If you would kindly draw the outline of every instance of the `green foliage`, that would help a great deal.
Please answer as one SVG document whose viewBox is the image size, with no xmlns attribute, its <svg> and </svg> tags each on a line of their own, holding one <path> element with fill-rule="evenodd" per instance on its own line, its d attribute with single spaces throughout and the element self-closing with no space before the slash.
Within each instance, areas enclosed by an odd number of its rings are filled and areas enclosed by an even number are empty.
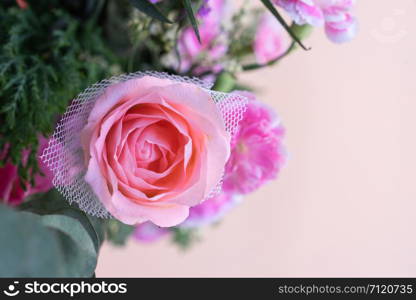
<svg viewBox="0 0 416 300">
<path fill-rule="evenodd" d="M 79 222 L 86 231 L 90 237 L 91 241 L 93 241 L 95 251 L 98 252 L 99 249 L 105 238 L 104 227 L 106 220 L 101 219 L 94 217 L 88 215 L 73 205 L 69 204 L 56 189 L 52 189 L 46 193 L 36 194 L 30 197 L 27 202 L 19 206 L 19 209 L 44 216 L 50 216 L 61 215 L 69 217 Z"/>
<path fill-rule="evenodd" d="M 41 277 L 52 276 L 65 276 L 65 269 L 64 258 L 59 240 L 59 233 L 42 225 L 38 216 L 30 213 L 24 213 L 15 211 L 3 205 L 0 205 L 0 222 L 3 229 L 0 232 L 0 242 L 2 246 L 0 249 L 1 260 L 0 261 L 0 277 L 32 277 L 37 276 Z"/>
<path fill-rule="evenodd" d="M 114 244 L 114 245 L 121 246 L 125 245 L 129 237 L 130 237 L 134 230 L 134 226 L 130 226 L 122 223 L 118 221 L 115 219 L 110 219 L 106 221 L 106 228 L 107 238 L 110 242 Z"/>
<path fill-rule="evenodd" d="M 3 162 L 9 159 L 15 164 L 19 166 L 19 173 L 24 180 L 37 170 L 36 150 L 38 133 L 48 136 L 52 131 L 59 114 L 63 112 L 70 100 L 87 86 L 109 75 L 110 66 L 115 60 L 104 44 L 102 35 L 99 27 L 95 25 L 95 17 L 85 19 L 71 14 L 70 10 L 59 4 L 60 1 L 40 0 L 33 4 L 29 2 L 29 9 L 21 10 L 16 5 L 8 7 L 0 5 L 0 127 L 0 149 L 4 148 L 6 144 L 10 145 L 7 155 Z M 28 163 L 23 163 L 21 156 L 23 148 L 30 151 Z"/>
<path fill-rule="evenodd" d="M 0 250 L 0 276 L 17 277 L 89 277 L 93 276 L 97 262 L 99 248 L 103 240 L 103 222 L 87 216 L 81 211 L 67 203 L 54 189 L 48 193 L 36 195 L 33 199 L 20 207 L 21 211 L 16 211 L 0 204 L 0 224 L 5 230 L 0 231 L 0 242 L 2 246 Z"/>
<path fill-rule="evenodd" d="M 173 242 L 179 246 L 182 250 L 186 250 L 190 248 L 194 243 L 199 241 L 201 239 L 198 235 L 198 229 L 194 228 L 188 228 L 174 227 L 170 229 L 172 230 Z"/>
</svg>

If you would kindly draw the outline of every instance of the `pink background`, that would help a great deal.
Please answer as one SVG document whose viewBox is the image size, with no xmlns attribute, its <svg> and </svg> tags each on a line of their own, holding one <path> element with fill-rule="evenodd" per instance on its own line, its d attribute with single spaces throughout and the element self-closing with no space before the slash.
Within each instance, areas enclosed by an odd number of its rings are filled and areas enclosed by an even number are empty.
<svg viewBox="0 0 416 300">
<path fill-rule="evenodd" d="M 279 112 L 287 130 L 286 143 L 291 159 L 279 178 L 250 196 L 217 227 L 208 229 L 203 234 L 203 240 L 185 254 L 167 240 L 150 245 L 139 244 L 132 240 L 125 249 L 104 245 L 100 257 L 97 276 L 355 276 L 416 276 L 416 136 L 415 68 L 416 64 L 416 0 L 360 0 L 357 5 L 357 14 L 360 21 L 360 33 L 354 41 L 341 47 L 326 40 L 321 30 L 316 30 L 305 43 L 314 48 L 310 52 L 298 51 L 275 67 L 243 75 L 244 81 L 257 86 L 259 95 Z"/>
</svg>

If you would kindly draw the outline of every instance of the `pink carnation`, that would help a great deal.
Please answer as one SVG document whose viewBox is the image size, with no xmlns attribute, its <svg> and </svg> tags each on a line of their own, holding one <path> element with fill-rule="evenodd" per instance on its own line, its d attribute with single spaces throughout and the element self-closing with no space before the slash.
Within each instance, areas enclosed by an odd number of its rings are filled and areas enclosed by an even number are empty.
<svg viewBox="0 0 416 300">
<path fill-rule="evenodd" d="M 270 180 L 275 178 L 285 161 L 286 156 L 282 141 L 284 134 L 284 130 L 278 118 L 270 108 L 258 101 L 252 93 L 240 91 L 234 92 L 249 98 L 247 110 L 236 134 L 232 144 L 231 156 L 226 165 L 223 186 L 224 191 L 230 193 L 246 194 L 254 191 Z"/>
<path fill-rule="evenodd" d="M 216 73 L 222 70 L 222 66 L 218 62 L 226 53 L 228 49 L 228 46 L 225 42 L 226 39 L 222 33 L 221 26 L 228 11 L 226 0 L 211 0 L 205 4 L 204 12 L 200 17 L 199 31 L 201 40 L 201 44 L 198 40 L 191 26 L 186 27 L 182 32 L 179 38 L 178 44 L 178 48 L 181 60 L 180 65 L 180 72 L 188 72 L 193 65 L 198 64 L 198 67 L 193 70 L 192 71 L 194 75 L 198 75 L 208 71 L 212 71 Z"/>
<path fill-rule="evenodd" d="M 272 14 L 266 12 L 261 18 L 257 29 L 253 47 L 256 58 L 259 64 L 265 64 L 279 57 L 286 52 L 290 45 L 290 39 L 286 31 L 283 27 L 275 18 Z"/>
<path fill-rule="evenodd" d="M 325 31 L 327 36 L 332 42 L 339 43 L 349 41 L 355 37 L 357 29 L 356 19 L 354 17 L 351 12 L 355 2 L 354 0 L 274 0 L 275 4 L 281 7 L 290 15 L 294 22 L 300 25 L 309 24 L 313 26 L 320 26 L 325 25 Z"/>
<path fill-rule="evenodd" d="M 8 163 L 2 168 L 0 168 L 0 201 L 13 206 L 18 205 L 23 202 L 24 199 L 29 196 L 36 193 L 45 192 L 52 188 L 52 181 L 53 175 L 43 162 L 39 158 L 38 161 L 40 170 L 44 175 L 36 174 L 34 180 L 35 184 L 32 186 L 29 182 L 25 183 L 25 189 L 23 189 L 20 183 L 17 166 L 13 165 L 12 163 Z M 48 145 L 48 140 L 40 136 L 39 140 L 38 157 Z M 23 156 L 23 160 L 27 161 L 28 152 L 24 150 Z"/>
<path fill-rule="evenodd" d="M 215 196 L 208 199 L 202 203 L 190 209 L 190 213 L 188 217 L 185 222 L 180 225 L 182 227 L 198 227 L 211 224 L 216 222 L 219 220 L 234 207 L 240 202 L 240 196 L 235 195 L 230 193 L 223 192 Z"/>
</svg>

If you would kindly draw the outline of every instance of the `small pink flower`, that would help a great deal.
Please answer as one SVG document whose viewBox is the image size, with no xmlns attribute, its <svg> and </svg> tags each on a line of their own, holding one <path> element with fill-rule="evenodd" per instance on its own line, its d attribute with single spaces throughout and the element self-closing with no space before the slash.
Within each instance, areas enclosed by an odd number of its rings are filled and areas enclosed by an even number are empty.
<svg viewBox="0 0 416 300">
<path fill-rule="evenodd" d="M 148 221 L 163 227 L 175 226 L 187 218 L 190 207 L 201 203 L 217 185 L 220 180 L 230 152 L 230 135 L 226 130 L 223 118 L 209 92 L 193 84 L 175 82 L 168 79 L 161 79 L 150 76 L 145 76 L 110 85 L 96 101 L 86 124 L 81 133 L 81 141 L 87 167 L 85 179 L 98 199 L 113 216 L 122 222 L 132 225 Z"/>
<path fill-rule="evenodd" d="M 355 37 L 357 30 L 357 23 L 355 17 L 351 14 L 355 1 L 353 0 L 275 0 L 274 2 L 279 6 L 286 10 L 295 23 L 302 25 L 305 24 L 309 24 L 313 26 L 320 26 L 325 25 L 325 31 L 327 36 L 332 42 L 341 43 L 349 41 Z"/>
<path fill-rule="evenodd" d="M 184 223 L 180 224 L 181 227 L 198 227 L 214 223 L 218 221 L 227 213 L 240 202 L 241 197 L 230 193 L 221 192 L 221 193 L 213 197 L 208 199 L 201 204 L 191 208 L 189 216 Z"/>
<path fill-rule="evenodd" d="M 284 134 L 284 130 L 278 118 L 269 107 L 258 101 L 252 93 L 240 91 L 234 93 L 237 93 L 249 99 L 246 112 L 232 143 L 232 149 L 231 156 L 226 166 L 223 184 L 223 191 L 230 193 L 246 194 L 254 191 L 270 180 L 275 178 L 285 162 L 286 156 L 282 141 Z"/>
<path fill-rule="evenodd" d="M 51 172 L 43 162 L 39 158 L 38 161 L 40 170 L 44 175 L 36 174 L 34 180 L 35 184 L 32 186 L 29 182 L 25 183 L 25 189 L 23 189 L 20 183 L 17 167 L 11 163 L 7 163 L 3 168 L 0 168 L 0 201 L 13 206 L 21 204 L 25 198 L 33 194 L 45 192 L 52 188 L 52 180 L 53 176 Z M 38 157 L 48 145 L 48 140 L 40 136 L 39 140 Z M 27 160 L 28 152 L 24 150 L 22 158 L 25 162 Z"/>
<path fill-rule="evenodd" d="M 265 64 L 279 57 L 286 52 L 290 45 L 290 39 L 286 31 L 283 27 L 275 18 L 272 14 L 266 12 L 261 18 L 256 33 L 253 47 L 256 58 L 259 64 Z"/>
<path fill-rule="evenodd" d="M 201 42 L 199 42 L 193 29 L 191 26 L 185 28 L 180 35 L 178 43 L 178 49 L 180 57 L 180 72 L 186 72 L 190 70 L 192 66 L 199 65 L 191 72 L 195 75 L 199 75 L 207 71 L 213 71 L 215 74 L 222 70 L 222 66 L 218 61 L 226 54 L 228 47 L 225 37 L 221 29 L 221 25 L 228 14 L 228 5 L 225 0 L 210 0 L 208 3 L 204 4 L 206 13 L 202 14 L 199 19 L 200 22 L 199 27 Z"/>
<path fill-rule="evenodd" d="M 136 226 L 135 231 L 134 229 L 133 237 L 137 240 L 141 242 L 149 243 L 154 242 L 165 236 L 171 232 L 166 228 L 159 227 L 154 224 L 151 222 L 145 222 Z"/>
</svg>

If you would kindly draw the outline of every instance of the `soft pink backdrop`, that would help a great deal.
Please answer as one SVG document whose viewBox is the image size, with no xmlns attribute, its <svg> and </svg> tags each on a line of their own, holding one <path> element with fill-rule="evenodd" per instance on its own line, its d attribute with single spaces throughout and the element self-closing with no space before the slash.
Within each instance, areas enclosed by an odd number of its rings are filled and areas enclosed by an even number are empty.
<svg viewBox="0 0 416 300">
<path fill-rule="evenodd" d="M 321 30 L 316 30 L 306 44 L 314 48 L 308 52 L 298 51 L 275 67 L 241 76 L 245 81 L 257 85 L 259 96 L 279 112 L 287 129 L 287 146 L 291 159 L 279 179 L 250 196 L 217 227 L 206 231 L 203 240 L 185 254 L 167 240 L 151 245 L 143 245 L 132 241 L 123 249 L 104 244 L 100 257 L 97 276 L 365 276 L 416 276 L 416 98 L 415 69 L 416 65 L 416 0 L 358 0 L 357 13 L 360 23 L 360 33 L 352 43 L 341 46 L 334 45 L 326 40 Z"/>
</svg>

